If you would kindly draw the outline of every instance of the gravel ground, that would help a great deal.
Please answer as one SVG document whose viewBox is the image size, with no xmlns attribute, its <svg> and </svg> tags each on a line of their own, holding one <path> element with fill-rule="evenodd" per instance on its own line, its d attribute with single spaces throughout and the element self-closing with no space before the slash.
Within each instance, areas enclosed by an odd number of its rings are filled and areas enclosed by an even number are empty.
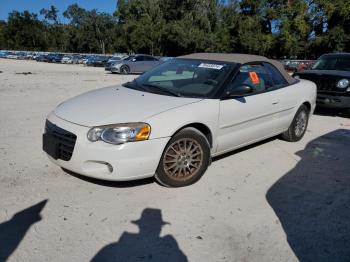
<svg viewBox="0 0 350 262">
<path fill-rule="evenodd" d="M 290 143 L 274 138 L 216 159 L 201 180 L 193 186 L 176 189 L 163 188 L 152 179 L 126 183 L 114 183 L 91 180 L 66 173 L 49 161 L 41 149 L 41 136 L 46 115 L 57 105 L 65 99 L 96 88 L 122 83 L 135 77 L 107 74 L 100 68 L 91 68 L 75 65 L 64 65 L 0 59 L 0 168 L 0 260 L 19 261 L 133 261 L 350 261 L 350 118 L 328 112 L 312 116 L 305 138 L 297 143 Z"/>
</svg>

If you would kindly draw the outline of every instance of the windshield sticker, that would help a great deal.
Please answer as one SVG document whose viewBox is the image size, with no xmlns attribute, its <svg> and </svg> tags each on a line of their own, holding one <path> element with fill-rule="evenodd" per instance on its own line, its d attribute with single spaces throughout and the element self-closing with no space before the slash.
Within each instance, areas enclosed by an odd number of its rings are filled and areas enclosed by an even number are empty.
<svg viewBox="0 0 350 262">
<path fill-rule="evenodd" d="M 224 66 L 225 65 L 214 64 L 202 63 L 197 67 L 202 68 L 213 69 L 218 70 L 222 69 Z"/>
<path fill-rule="evenodd" d="M 252 71 L 254 72 L 249 72 L 249 76 L 251 81 L 254 85 L 258 85 L 260 82 L 260 80 L 256 72 Z"/>
</svg>

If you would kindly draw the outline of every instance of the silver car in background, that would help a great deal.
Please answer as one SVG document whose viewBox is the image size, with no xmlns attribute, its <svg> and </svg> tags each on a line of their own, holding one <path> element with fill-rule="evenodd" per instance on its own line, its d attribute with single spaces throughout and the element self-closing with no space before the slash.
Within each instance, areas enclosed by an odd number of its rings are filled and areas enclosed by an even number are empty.
<svg viewBox="0 0 350 262">
<path fill-rule="evenodd" d="M 130 55 L 132 56 L 125 57 L 109 66 L 106 70 L 115 73 L 127 74 L 132 73 L 141 73 L 145 72 L 162 63 L 162 61 L 161 61 L 155 57 L 148 55 Z"/>
</svg>

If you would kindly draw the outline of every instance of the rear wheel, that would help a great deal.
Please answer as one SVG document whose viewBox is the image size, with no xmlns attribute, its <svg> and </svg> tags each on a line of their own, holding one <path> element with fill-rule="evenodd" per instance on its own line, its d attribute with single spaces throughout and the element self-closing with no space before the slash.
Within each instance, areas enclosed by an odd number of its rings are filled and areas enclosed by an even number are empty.
<svg viewBox="0 0 350 262">
<path fill-rule="evenodd" d="M 210 156 L 210 149 L 209 144 L 205 136 L 201 132 L 194 128 L 185 128 L 175 135 L 169 142 L 164 151 L 156 172 L 155 177 L 160 184 L 169 187 L 179 187 L 191 185 L 200 179 L 205 172 L 209 164 Z"/>
<path fill-rule="evenodd" d="M 298 110 L 288 130 L 283 133 L 282 134 L 283 139 L 290 142 L 296 142 L 300 140 L 304 135 L 306 131 L 308 125 L 309 115 L 309 111 L 305 105 L 302 105 Z"/>
<path fill-rule="evenodd" d="M 123 74 L 129 74 L 130 73 L 130 69 L 127 65 L 123 65 L 122 67 L 121 65 L 120 72 Z"/>
</svg>

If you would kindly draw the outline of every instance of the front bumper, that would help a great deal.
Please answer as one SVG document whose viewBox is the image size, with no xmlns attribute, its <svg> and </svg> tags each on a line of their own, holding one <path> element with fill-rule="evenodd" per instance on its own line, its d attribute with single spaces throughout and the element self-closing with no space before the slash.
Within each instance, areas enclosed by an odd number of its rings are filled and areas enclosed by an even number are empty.
<svg viewBox="0 0 350 262">
<path fill-rule="evenodd" d="M 87 138 L 87 134 L 89 127 L 82 126 L 63 120 L 52 113 L 48 117 L 48 121 L 63 129 L 75 134 L 77 137 L 71 160 L 67 161 L 59 159 L 56 160 L 48 155 L 49 159 L 58 166 L 82 175 L 104 180 L 117 181 L 123 181 L 139 179 L 150 177 L 154 175 L 161 157 L 163 150 L 171 137 L 155 139 L 139 142 L 133 142 L 120 145 L 114 145 L 108 144 L 102 141 L 94 142 L 90 142 Z"/>
<path fill-rule="evenodd" d="M 335 108 L 339 108 L 344 109 L 350 108 L 350 96 L 344 96 L 325 94 L 319 93 L 317 96 L 317 105 L 321 107 Z"/>
<path fill-rule="evenodd" d="M 120 73 L 120 71 L 118 67 L 111 67 L 110 70 L 112 73 Z"/>
</svg>

